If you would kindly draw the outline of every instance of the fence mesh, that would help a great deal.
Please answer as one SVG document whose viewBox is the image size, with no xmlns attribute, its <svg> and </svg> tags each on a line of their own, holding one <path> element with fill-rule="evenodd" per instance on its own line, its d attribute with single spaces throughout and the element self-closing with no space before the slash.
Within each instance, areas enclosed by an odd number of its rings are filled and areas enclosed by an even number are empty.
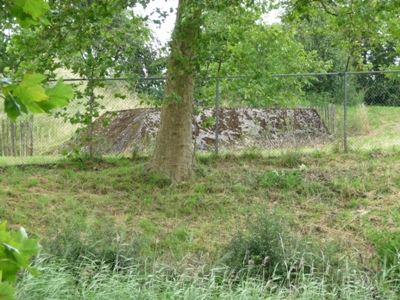
<svg viewBox="0 0 400 300">
<path fill-rule="evenodd" d="M 197 81 L 196 87 L 194 121 L 195 144 L 198 151 L 215 152 L 254 150 L 266 152 L 294 148 L 338 147 L 342 151 L 400 146 L 400 73 L 394 72 L 375 72 L 315 74 L 287 74 L 275 75 L 268 78 L 255 78 L 244 76 L 234 76 L 223 78 L 208 78 Z M 117 154 L 130 155 L 139 151 L 151 152 L 157 125 L 144 117 L 142 109 L 140 115 L 131 112 L 138 108 L 149 108 L 148 113 L 158 115 L 158 111 L 149 109 L 160 104 L 164 80 L 159 78 L 139 80 L 106 80 L 102 85 L 91 90 L 92 94 L 84 93 L 89 81 L 70 80 L 79 97 L 71 102 L 69 106 L 50 115 L 26 115 L 13 124 L 2 114 L 0 122 L 0 165 L 48 162 L 61 156 L 61 152 L 71 146 L 77 147 L 76 136 L 84 136 L 80 151 L 93 152 L 87 145 L 93 146 L 97 155 Z M 112 121 L 123 114 L 127 116 L 123 126 L 117 127 Z M 111 145 L 122 141 L 126 144 L 118 148 Z M 87 140 L 89 130 L 93 139 Z M 140 129 L 141 135 L 132 134 Z M 81 117 L 89 114 L 87 120 Z M 67 143 L 75 138 L 74 142 Z"/>
</svg>

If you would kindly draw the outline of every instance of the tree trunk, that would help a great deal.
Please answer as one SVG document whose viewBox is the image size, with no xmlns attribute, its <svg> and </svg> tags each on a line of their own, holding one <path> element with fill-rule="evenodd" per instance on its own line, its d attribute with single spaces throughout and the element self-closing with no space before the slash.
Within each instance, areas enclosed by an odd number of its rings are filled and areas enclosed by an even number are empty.
<svg viewBox="0 0 400 300">
<path fill-rule="evenodd" d="M 194 167 L 194 149 L 192 137 L 192 125 L 194 98 L 194 85 L 195 65 L 194 61 L 198 47 L 198 35 L 200 30 L 201 18 L 201 10 L 195 7 L 197 1 L 189 0 L 179 0 L 179 4 L 174 32 L 172 36 L 171 49 L 169 60 L 166 82 L 164 92 L 164 100 L 161 112 L 161 120 L 157 138 L 155 150 L 150 165 L 152 170 L 170 178 L 177 183 L 190 179 L 193 173 Z"/>
</svg>

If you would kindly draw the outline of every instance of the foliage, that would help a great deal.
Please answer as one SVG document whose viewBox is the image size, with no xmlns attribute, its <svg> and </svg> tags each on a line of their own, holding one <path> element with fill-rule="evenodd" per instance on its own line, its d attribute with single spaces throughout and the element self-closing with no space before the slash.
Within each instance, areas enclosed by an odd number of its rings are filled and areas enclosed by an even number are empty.
<svg viewBox="0 0 400 300">
<path fill-rule="evenodd" d="M 215 76 L 229 76 L 233 75 L 248 76 L 247 78 L 219 80 L 222 101 L 224 105 L 243 105 L 253 107 L 293 107 L 299 103 L 303 87 L 308 85 L 312 78 L 298 77 L 272 78 L 272 74 L 323 72 L 329 67 L 329 62 L 325 63 L 317 58 L 313 51 L 306 52 L 301 44 L 295 41 L 295 31 L 280 24 L 267 25 L 262 23 L 248 21 L 245 26 L 239 22 L 228 25 L 222 16 L 218 15 L 211 19 L 203 38 L 208 37 L 215 43 L 211 38 L 220 33 L 220 27 L 228 28 L 226 35 L 227 41 L 219 48 L 217 54 L 211 47 L 209 55 L 213 54 L 205 64 L 203 73 Z M 215 94 L 215 81 L 211 80 L 201 91 L 201 97 L 206 100 L 208 105 L 214 102 Z M 250 20 L 256 16 L 248 14 L 246 18 Z"/>
<path fill-rule="evenodd" d="M 10 300 L 15 299 L 13 295 L 16 291 L 16 289 L 9 285 L 16 282 L 20 270 L 25 269 L 34 275 L 38 275 L 38 271 L 34 268 L 30 267 L 30 258 L 38 253 L 40 249 L 40 247 L 36 240 L 29 239 L 23 227 L 18 232 L 10 232 L 6 230 L 6 222 L 0 223 L 0 298 Z"/>
<path fill-rule="evenodd" d="M 397 34 L 398 25 L 395 21 L 399 12 L 399 8 L 396 0 L 380 1 L 375 1 L 353 0 L 350 6 L 347 0 L 332 1 L 326 0 L 317 1 L 297 0 L 281 0 L 280 3 L 285 9 L 286 14 L 285 18 L 288 20 L 293 20 L 297 18 L 310 16 L 314 17 L 322 14 L 326 20 L 327 24 L 323 30 L 334 32 L 340 36 L 336 41 L 338 46 L 344 47 L 348 51 L 348 55 L 353 56 L 356 62 L 360 60 L 361 49 L 364 40 L 368 40 L 372 44 L 379 44 L 383 41 L 387 40 L 388 36 L 395 36 Z"/>
<path fill-rule="evenodd" d="M 137 3 L 146 3 L 147 1 L 126 0 L 97 2 L 93 1 L 49 1 L 50 11 L 48 18 L 51 24 L 30 30 L 19 30 L 12 35 L 7 51 L 18 54 L 19 69 L 18 73 L 32 71 L 46 73 L 51 79 L 61 72 L 70 72 L 75 76 L 85 80 L 76 84 L 74 104 L 80 107 L 76 110 L 59 110 L 54 114 L 73 124 L 82 125 L 77 133 L 81 133 L 80 146 L 92 139 L 90 132 L 93 119 L 100 116 L 100 111 L 106 107 L 100 102 L 104 95 L 97 89 L 105 87 L 105 77 L 128 77 L 131 86 L 130 93 L 135 89 L 140 92 L 152 93 L 158 96 L 161 83 L 146 81 L 136 81 L 141 76 L 152 76 L 162 71 L 163 65 L 159 60 L 160 52 L 154 49 L 152 36 L 144 18 L 137 16 L 131 8 Z M 114 92 L 114 97 L 124 99 L 123 91 L 118 90 Z M 41 39 L 41 43 L 35 42 Z M 88 133 L 85 127 L 89 127 Z M 82 150 L 78 147 L 78 153 Z"/>
<path fill-rule="evenodd" d="M 289 22 L 286 18 L 284 21 L 285 27 L 290 28 L 295 32 L 294 39 L 303 46 L 306 53 L 315 53 L 317 59 L 325 63 L 327 67 L 324 71 L 331 72 L 335 72 L 344 71 L 346 64 L 348 55 L 347 51 L 338 45 L 339 35 L 335 32 L 330 31 L 325 28 L 328 24 L 328 20 L 322 15 L 316 15 L 306 14 Z M 343 103 L 343 97 L 340 93 L 343 89 L 342 76 L 318 76 L 309 81 L 304 87 L 305 99 L 312 105 L 325 105 L 329 103 Z"/>
<path fill-rule="evenodd" d="M 343 72 L 346 67 L 347 57 L 352 58 L 349 66 L 349 71 L 375 71 L 397 65 L 396 42 L 398 38 L 398 24 L 394 21 L 399 12 L 395 1 L 369 1 L 353 0 L 349 6 L 347 1 L 302 1 L 283 0 L 279 2 L 285 10 L 284 22 L 298 31 L 297 40 L 302 43 L 308 51 L 313 50 L 317 51 L 319 57 L 326 61 L 332 61 L 331 72 Z M 383 74 L 368 74 L 352 79 L 357 86 L 355 98 L 349 97 L 350 100 L 357 99 L 350 104 L 359 104 L 364 103 L 371 105 L 398 105 L 398 98 L 396 84 Z M 330 102 L 339 104 L 342 100 L 341 93 L 341 80 L 337 77 L 332 76 L 326 77 L 321 76 L 307 88 L 307 99 L 320 102 L 329 100 Z M 325 98 L 317 96 L 324 92 Z"/>
<path fill-rule="evenodd" d="M 363 71 L 368 69 L 377 70 L 377 68 L 394 66 L 398 64 L 395 58 L 397 40 L 399 39 L 399 25 L 397 21 L 399 12 L 399 7 L 396 0 L 378 1 L 352 0 L 350 6 L 347 0 L 333 1 L 325 0 L 317 1 L 295 0 L 280 0 L 279 3 L 285 10 L 285 14 L 284 21 L 290 23 L 304 23 L 305 19 L 307 24 L 313 26 L 314 29 L 309 37 L 317 36 L 322 34 L 321 45 L 325 45 L 326 37 L 332 42 L 332 48 L 336 49 L 338 53 L 329 55 L 330 58 L 341 56 L 347 56 L 351 58 L 350 68 L 352 68 L 356 71 Z M 383 76 L 379 76 L 371 75 L 369 83 L 365 85 L 361 84 L 364 88 L 372 84 L 378 84 L 383 81 Z M 377 103 L 373 101 L 366 94 L 366 103 Z M 342 67 L 334 71 L 342 71 L 344 66 L 342 61 Z M 330 53 L 329 47 L 328 49 L 321 52 Z M 319 45 L 315 45 L 316 48 L 322 50 Z"/>
<path fill-rule="evenodd" d="M 73 97 L 73 91 L 59 79 L 55 86 L 45 88 L 40 84 L 48 77 L 43 75 L 32 72 L 19 73 L 19 76 L 12 76 L 21 80 L 13 80 L 8 73 L 13 72 L 18 72 L 9 68 L 18 66 L 15 61 L 15 56 L 13 53 L 11 59 L 5 59 L 2 51 L 2 57 L 0 57 L 0 72 L 7 73 L 0 78 L 0 87 L 4 97 L 4 109 L 10 119 L 14 121 L 23 113 L 33 112 L 34 113 L 48 113 L 53 109 L 63 107 L 68 103 L 67 100 Z M 23 0 L 21 1 L 6 1 L 2 6 L 1 12 L 3 16 L 0 26 L 2 41 L 9 42 L 9 38 L 5 32 L 17 31 L 19 29 L 13 24 L 16 22 L 23 28 L 30 32 L 30 25 L 51 25 L 45 15 L 50 9 L 48 3 L 42 0 Z M 3 65 L 5 60 L 11 65 Z M 2 45 L 3 50 L 8 50 L 3 47 L 8 44 Z M 19 52 L 19 49 L 14 50 Z"/>
<path fill-rule="evenodd" d="M 44 24 L 48 26 L 49 22 L 45 15 L 50 9 L 48 3 L 42 0 L 7 0 L 1 2 L 2 8 L 1 12 L 5 20 L 12 20 L 19 24 L 21 27 L 26 28 L 30 27 L 31 25 L 35 25 Z"/>
<path fill-rule="evenodd" d="M 15 83 L 9 78 L 0 79 L 0 86 L 4 96 L 4 109 L 10 119 L 14 121 L 23 113 L 33 112 L 34 113 L 49 113 L 53 109 L 60 108 L 68 104 L 68 100 L 72 98 L 74 94 L 70 86 L 63 83 L 61 79 L 55 84 L 44 87 L 39 84 L 46 79 L 46 76 L 36 73 L 31 74 L 26 74 L 19 83 Z"/>
<path fill-rule="evenodd" d="M 365 95 L 364 100 L 365 104 L 371 105 L 392 106 L 400 106 L 400 94 L 397 81 L 392 79 L 384 73 L 379 74 L 367 74 L 364 76 L 357 76 L 357 89 L 363 91 Z M 400 57 L 395 45 L 398 44 L 397 40 L 389 40 L 384 43 L 386 44 L 375 45 L 371 45 L 367 39 L 363 46 L 364 50 L 362 54 L 364 64 L 367 65 L 370 71 L 378 71 L 393 66 L 397 65 Z"/>
</svg>

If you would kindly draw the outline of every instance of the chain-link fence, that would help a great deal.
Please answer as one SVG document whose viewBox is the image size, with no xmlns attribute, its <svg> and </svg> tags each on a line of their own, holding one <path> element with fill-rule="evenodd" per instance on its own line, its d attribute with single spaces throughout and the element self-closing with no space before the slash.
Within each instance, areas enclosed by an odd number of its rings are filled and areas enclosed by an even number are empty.
<svg viewBox="0 0 400 300">
<path fill-rule="evenodd" d="M 197 151 L 232 152 L 248 150 L 273 151 L 277 149 L 329 147 L 333 146 L 345 151 L 352 149 L 365 149 L 400 146 L 400 72 L 396 71 L 380 72 L 348 72 L 321 74 L 279 74 L 264 78 L 256 78 L 249 76 L 236 76 L 200 79 L 196 82 L 196 108 L 194 112 L 194 141 Z M 66 108 L 56 112 L 51 116 L 44 115 L 24 116 L 15 123 L 10 122 L 3 114 L 0 121 L 0 165 L 27 163 L 42 163 L 57 159 L 63 154 L 86 153 L 93 155 L 131 155 L 140 152 L 151 153 L 159 121 L 159 110 L 155 109 L 161 102 L 164 78 L 144 78 L 135 80 L 121 79 L 112 79 L 87 87 L 95 80 L 68 79 L 76 90 L 77 98 Z"/>
<path fill-rule="evenodd" d="M 248 106 L 239 108 L 230 102 L 229 93 L 222 97 L 224 87 L 229 91 L 234 89 L 231 84 L 226 85 L 221 89 L 221 84 L 217 81 L 216 100 L 216 123 L 215 152 L 228 151 L 234 149 L 242 150 L 251 148 L 261 150 L 296 148 L 311 148 L 331 146 L 346 152 L 352 149 L 362 149 L 385 148 L 400 145 L 400 71 L 372 71 L 370 72 L 342 72 L 323 74 L 274 74 L 263 83 L 269 86 L 270 90 L 264 97 L 265 104 L 255 101 L 258 107 L 269 107 L 253 109 Z M 221 117 L 218 112 L 219 102 L 224 106 L 236 107 L 231 111 L 221 108 L 223 113 Z M 237 131 L 226 123 L 236 118 L 239 123 Z M 250 81 L 249 85 L 255 85 L 254 81 Z M 235 140 L 232 135 L 239 137 Z"/>
</svg>

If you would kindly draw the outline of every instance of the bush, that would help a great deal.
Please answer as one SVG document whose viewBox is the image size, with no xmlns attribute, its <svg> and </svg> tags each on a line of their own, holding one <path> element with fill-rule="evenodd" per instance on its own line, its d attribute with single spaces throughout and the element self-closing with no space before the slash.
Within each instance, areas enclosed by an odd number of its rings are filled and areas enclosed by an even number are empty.
<svg viewBox="0 0 400 300">
<path fill-rule="evenodd" d="M 300 238 L 291 233 L 283 221 L 277 217 L 278 213 L 271 211 L 269 212 L 262 212 L 247 220 L 246 227 L 236 233 L 232 239 L 224 248 L 222 262 L 229 267 L 238 279 L 242 279 L 248 276 L 258 276 L 262 275 L 266 280 L 280 281 L 284 283 L 294 284 L 308 275 L 312 275 L 323 280 L 330 278 L 330 280 L 340 282 L 341 278 L 339 269 L 342 268 L 341 261 L 346 256 L 341 248 L 340 243 L 332 242 L 323 242 L 307 237 Z"/>
<path fill-rule="evenodd" d="M 251 273 L 255 272 L 259 272 L 268 278 L 282 275 L 286 273 L 285 260 L 292 254 L 292 248 L 289 242 L 290 238 L 289 234 L 280 220 L 271 213 L 264 212 L 251 218 L 247 222 L 246 228 L 238 231 L 224 250 L 225 256 L 222 261 L 231 268 L 237 275 L 244 270 Z"/>
</svg>

